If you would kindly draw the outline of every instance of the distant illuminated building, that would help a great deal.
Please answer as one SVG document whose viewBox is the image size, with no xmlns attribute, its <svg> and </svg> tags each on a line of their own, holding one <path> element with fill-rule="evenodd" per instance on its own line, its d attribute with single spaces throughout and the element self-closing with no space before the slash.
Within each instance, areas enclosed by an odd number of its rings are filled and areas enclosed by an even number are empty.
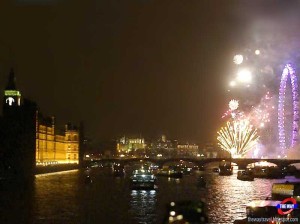
<svg viewBox="0 0 300 224">
<path fill-rule="evenodd" d="M 174 152 L 177 147 L 177 140 L 171 140 L 167 139 L 166 135 L 161 135 L 157 141 L 152 142 L 151 147 L 153 152 L 163 154 L 168 154 L 173 153 L 174 155 Z"/>
<path fill-rule="evenodd" d="M 79 132 L 78 128 L 73 126 L 70 124 L 65 125 L 65 129 L 59 132 L 55 130 L 55 121 L 54 117 L 43 118 L 43 117 L 37 110 L 36 127 L 36 164 L 39 165 L 53 164 L 70 163 L 79 163 L 79 157 L 78 155 L 79 151 Z"/>
<path fill-rule="evenodd" d="M 206 158 L 212 158 L 223 157 L 227 157 L 228 155 L 228 153 L 220 148 L 217 143 L 213 142 L 208 142 L 203 146 L 200 151 L 200 155 Z"/>
<path fill-rule="evenodd" d="M 144 138 L 126 138 L 125 136 L 121 138 L 120 139 L 117 144 L 117 152 L 120 153 L 130 153 L 140 149 L 145 149 L 145 145 L 146 146 Z"/>
<path fill-rule="evenodd" d="M 180 156 L 197 156 L 197 155 L 199 152 L 199 146 L 195 144 L 191 144 L 187 143 L 185 144 L 178 144 L 177 147 L 177 155 Z"/>
</svg>

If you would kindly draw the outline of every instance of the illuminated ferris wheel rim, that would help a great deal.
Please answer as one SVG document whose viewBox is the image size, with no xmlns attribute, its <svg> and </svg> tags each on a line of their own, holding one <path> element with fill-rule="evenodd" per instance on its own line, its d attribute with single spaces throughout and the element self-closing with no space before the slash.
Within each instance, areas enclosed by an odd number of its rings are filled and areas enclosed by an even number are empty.
<svg viewBox="0 0 300 224">
<path fill-rule="evenodd" d="M 285 96 L 287 80 L 288 76 L 290 75 L 291 84 L 292 88 L 292 93 L 293 111 L 293 115 L 292 136 L 291 144 L 290 146 L 294 147 L 297 141 L 298 131 L 299 112 L 298 103 L 298 89 L 297 78 L 294 70 L 290 64 L 287 64 L 284 69 L 281 78 L 279 91 L 278 110 L 278 126 L 279 144 L 280 148 L 284 154 L 287 147 L 286 142 L 286 138 L 284 122 L 285 118 L 284 113 Z"/>
</svg>

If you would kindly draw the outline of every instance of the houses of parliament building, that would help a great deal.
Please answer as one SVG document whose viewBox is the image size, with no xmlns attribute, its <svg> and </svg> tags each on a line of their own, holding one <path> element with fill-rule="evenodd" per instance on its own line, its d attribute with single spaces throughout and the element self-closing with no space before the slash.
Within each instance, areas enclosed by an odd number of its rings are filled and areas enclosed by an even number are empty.
<svg viewBox="0 0 300 224">
<path fill-rule="evenodd" d="M 73 126 L 70 124 L 66 124 L 64 130 L 56 130 L 55 125 L 55 117 L 50 117 L 44 118 L 37 110 L 36 129 L 36 164 L 39 165 L 55 164 L 68 163 L 79 163 L 79 132 L 78 128 Z"/>
<path fill-rule="evenodd" d="M 79 163 L 80 128 L 68 123 L 62 129 L 58 128 L 55 122 L 55 117 L 44 117 L 35 102 L 29 100 L 21 97 L 21 93 L 16 87 L 14 73 L 11 69 L 9 76 L 8 82 L 4 91 L 3 108 L 3 113 L 0 119 L 0 172 L 7 170 L 16 174 L 29 174 L 34 172 L 36 166 L 56 164 L 66 164 L 68 163 L 75 164 Z"/>
</svg>

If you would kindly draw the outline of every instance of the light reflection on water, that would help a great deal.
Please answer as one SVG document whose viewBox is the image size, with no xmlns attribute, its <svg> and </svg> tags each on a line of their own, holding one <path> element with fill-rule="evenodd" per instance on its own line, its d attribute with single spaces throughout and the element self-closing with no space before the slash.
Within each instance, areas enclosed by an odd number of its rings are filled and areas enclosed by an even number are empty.
<svg viewBox="0 0 300 224">
<path fill-rule="evenodd" d="M 1 192 L 0 197 L 0 215 L 4 223 L 32 223 L 37 224 L 41 223 L 45 224 L 68 223 L 76 224 L 95 223 L 127 223 L 131 224 L 139 223 L 144 224 L 161 223 L 166 214 L 166 205 L 172 201 L 189 200 L 201 200 L 206 201 L 210 223 L 232 223 L 236 219 L 240 219 L 245 218 L 245 205 L 252 200 L 263 199 L 270 195 L 272 183 L 277 182 L 283 182 L 287 180 L 279 180 L 257 179 L 251 182 L 236 180 L 236 174 L 229 176 L 220 176 L 214 173 L 204 173 L 208 183 L 208 190 L 202 190 L 198 188 L 196 182 L 197 176 L 193 175 L 185 176 L 181 179 L 177 179 L 162 177 L 158 177 L 158 189 L 154 191 L 138 191 L 130 190 L 129 179 L 129 174 L 121 178 L 112 177 L 110 169 L 98 168 L 100 169 L 93 169 L 90 173 L 93 180 L 93 184 L 85 184 L 84 179 L 86 174 L 82 171 L 40 176 L 34 180 L 34 183 L 28 186 L 0 187 Z M 292 177 L 286 178 L 291 181 L 296 179 Z"/>
<path fill-rule="evenodd" d="M 181 178 L 174 178 L 168 177 L 168 182 L 172 182 L 179 183 L 181 182 Z"/>
<path fill-rule="evenodd" d="M 272 184 L 276 182 L 283 182 L 287 180 L 292 181 L 300 181 L 292 177 L 288 177 L 284 180 L 268 179 L 255 179 L 255 181 L 243 181 L 237 180 L 235 175 L 229 176 L 221 176 L 215 175 L 210 178 L 209 188 L 206 199 L 208 206 L 210 221 L 212 223 L 233 223 L 237 219 L 241 219 L 246 218 L 246 205 L 253 200 L 263 200 L 267 197 L 271 195 Z"/>
<path fill-rule="evenodd" d="M 35 208 L 34 206 L 35 216 L 35 223 L 40 223 L 44 222 L 49 223 L 66 223 L 70 220 L 77 220 L 72 223 L 79 223 L 79 206 L 77 194 L 79 197 L 80 186 L 81 188 L 79 171 L 77 169 L 76 171 L 60 172 L 56 174 L 53 173 L 51 174 L 38 175 L 35 179 L 34 188 L 34 199 L 33 197 Z"/>
<path fill-rule="evenodd" d="M 131 195 L 130 205 L 131 207 L 129 211 L 132 215 L 137 223 L 146 223 L 144 224 L 153 223 L 157 223 L 156 216 L 156 199 L 157 201 L 156 195 L 156 191 L 154 190 L 147 191 L 145 190 L 132 190 Z"/>
</svg>

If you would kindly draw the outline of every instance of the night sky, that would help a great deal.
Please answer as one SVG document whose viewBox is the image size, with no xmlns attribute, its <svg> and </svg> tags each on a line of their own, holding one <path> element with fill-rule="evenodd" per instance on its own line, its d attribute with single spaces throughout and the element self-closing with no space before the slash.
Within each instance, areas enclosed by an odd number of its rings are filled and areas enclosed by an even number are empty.
<svg viewBox="0 0 300 224">
<path fill-rule="evenodd" d="M 227 107 L 229 96 L 227 91 L 228 77 L 232 72 L 233 67 L 232 58 L 239 49 L 244 47 L 250 38 L 260 36 L 255 30 L 256 25 L 267 21 L 276 27 L 276 32 L 269 34 L 275 36 L 290 26 L 294 33 L 300 26 L 300 1 L 260 1 L 200 0 L 196 1 L 182 0 L 158 1 L 148 0 L 43 0 L 1 0 L 0 5 L 0 89 L 3 93 L 10 67 L 14 67 L 17 80 L 17 86 L 25 97 L 36 101 L 44 114 L 55 115 L 59 124 L 84 121 L 87 134 L 98 140 L 115 138 L 121 135 L 141 135 L 145 137 L 156 137 L 164 133 L 169 138 L 199 143 L 215 140 L 217 131 L 223 122 L 220 118 Z M 289 35 L 289 31 L 285 31 L 285 35 Z"/>
</svg>

